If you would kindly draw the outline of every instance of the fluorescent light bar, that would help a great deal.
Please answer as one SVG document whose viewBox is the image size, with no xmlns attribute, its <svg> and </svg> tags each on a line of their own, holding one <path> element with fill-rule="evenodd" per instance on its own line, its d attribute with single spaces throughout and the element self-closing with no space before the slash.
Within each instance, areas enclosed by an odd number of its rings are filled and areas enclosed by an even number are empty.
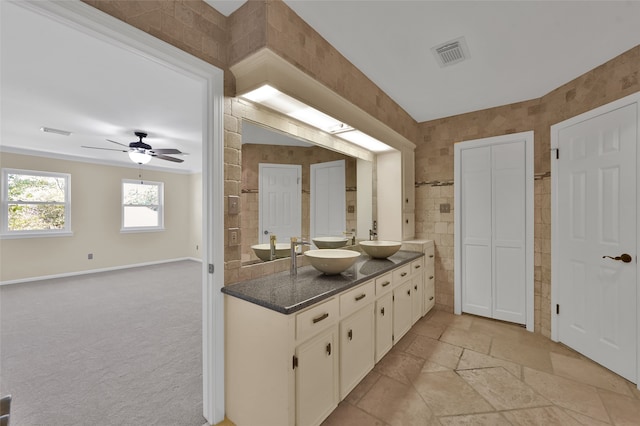
<svg viewBox="0 0 640 426">
<path fill-rule="evenodd" d="M 240 96 L 244 98 L 270 108 L 288 116 L 303 122 L 325 132 L 342 138 L 373 152 L 383 152 L 393 150 L 391 147 L 369 136 L 338 120 L 283 93 L 271 86 L 267 85 L 263 85 L 257 89 Z"/>
<path fill-rule="evenodd" d="M 378 140 L 367 135 L 362 132 L 357 130 L 350 131 L 337 134 L 335 135 L 339 137 L 375 153 L 379 153 L 394 150 L 391 147 L 383 143 Z"/>
<path fill-rule="evenodd" d="M 40 129 L 42 132 L 51 133 L 67 136 L 70 136 L 72 133 L 68 131 L 64 130 L 57 129 L 46 127 L 41 127 Z"/>
</svg>

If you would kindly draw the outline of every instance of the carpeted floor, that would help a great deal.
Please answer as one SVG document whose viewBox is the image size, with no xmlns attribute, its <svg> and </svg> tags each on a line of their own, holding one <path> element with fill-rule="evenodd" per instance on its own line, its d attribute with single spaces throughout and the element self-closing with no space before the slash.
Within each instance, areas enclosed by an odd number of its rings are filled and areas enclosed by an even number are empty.
<svg viewBox="0 0 640 426">
<path fill-rule="evenodd" d="M 202 416 L 201 263 L 189 261 L 171 263 L 89 275 L 4 286 L 0 287 L 0 395 L 12 393 L 11 426 L 132 425 L 202 426 L 205 420 Z"/>
</svg>

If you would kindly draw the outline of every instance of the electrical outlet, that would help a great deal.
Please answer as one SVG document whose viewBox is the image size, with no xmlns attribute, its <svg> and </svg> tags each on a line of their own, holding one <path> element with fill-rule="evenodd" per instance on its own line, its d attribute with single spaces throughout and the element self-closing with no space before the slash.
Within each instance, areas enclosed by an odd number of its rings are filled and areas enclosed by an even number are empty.
<svg viewBox="0 0 640 426">
<path fill-rule="evenodd" d="M 440 204 L 440 213 L 450 213 L 450 204 L 448 203 L 444 203 L 446 204 Z"/>
<path fill-rule="evenodd" d="M 87 257 L 89 259 L 87 260 L 92 260 L 93 258 L 93 253 L 89 253 Z"/>
<path fill-rule="evenodd" d="M 240 235 L 240 229 L 238 228 L 229 228 L 228 231 L 228 245 L 231 246 L 235 246 L 239 245 Z"/>
</svg>

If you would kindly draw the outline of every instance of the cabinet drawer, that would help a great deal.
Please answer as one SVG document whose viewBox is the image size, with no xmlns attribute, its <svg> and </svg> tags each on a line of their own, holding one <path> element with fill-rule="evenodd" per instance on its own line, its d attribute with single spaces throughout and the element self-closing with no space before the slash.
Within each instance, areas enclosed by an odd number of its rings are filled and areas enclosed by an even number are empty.
<svg viewBox="0 0 640 426">
<path fill-rule="evenodd" d="M 411 264 L 407 264 L 403 266 L 393 271 L 392 270 L 393 281 L 396 285 L 401 282 L 409 278 L 409 276 L 411 272 Z"/>
<path fill-rule="evenodd" d="M 410 265 L 411 274 L 419 274 L 423 272 L 424 270 L 424 260 L 425 259 L 421 258 L 420 259 L 412 261 Z"/>
<path fill-rule="evenodd" d="M 374 280 L 364 284 L 346 292 L 340 296 L 340 313 L 343 318 L 361 307 L 373 302 L 375 293 Z"/>
<path fill-rule="evenodd" d="M 302 341 L 327 327 L 336 323 L 339 316 L 339 303 L 337 298 L 333 298 L 296 315 L 296 337 L 298 341 Z"/>
<path fill-rule="evenodd" d="M 392 289 L 392 273 L 387 273 L 375 279 L 375 290 L 376 296 L 384 294 Z"/>
</svg>

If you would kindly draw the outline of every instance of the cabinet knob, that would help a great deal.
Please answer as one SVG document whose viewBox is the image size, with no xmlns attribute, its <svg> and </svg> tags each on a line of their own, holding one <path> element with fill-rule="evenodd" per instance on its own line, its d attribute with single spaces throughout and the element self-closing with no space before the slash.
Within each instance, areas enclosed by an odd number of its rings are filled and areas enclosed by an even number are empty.
<svg viewBox="0 0 640 426">
<path fill-rule="evenodd" d="M 400 274 L 402 278 L 403 277 L 407 275 L 407 274 L 408 273 L 404 272 Z"/>
<path fill-rule="evenodd" d="M 430 280 L 434 278 L 434 276 L 430 276 L 429 278 Z"/>
<path fill-rule="evenodd" d="M 432 254 L 428 256 L 430 257 L 428 258 L 432 258 L 435 256 Z"/>
<path fill-rule="evenodd" d="M 407 295 L 410 295 L 410 290 L 408 290 L 407 293 Z"/>
<path fill-rule="evenodd" d="M 422 266 L 420 265 L 415 265 L 414 268 L 416 269 L 418 269 Z"/>
<path fill-rule="evenodd" d="M 383 317 L 385 314 L 385 309 L 386 308 L 382 307 L 380 312 Z"/>
<path fill-rule="evenodd" d="M 432 295 L 429 299 L 429 301 L 433 300 L 434 298 Z"/>
<path fill-rule="evenodd" d="M 331 347 L 331 343 L 328 343 L 326 346 L 326 352 L 329 357 L 331 354 L 332 349 Z"/>
<path fill-rule="evenodd" d="M 414 291 L 415 289 L 417 292 L 417 288 L 418 288 L 416 284 L 414 287 Z"/>
<path fill-rule="evenodd" d="M 350 342 L 353 338 L 353 332 L 351 328 L 348 332 L 348 339 Z"/>
</svg>

